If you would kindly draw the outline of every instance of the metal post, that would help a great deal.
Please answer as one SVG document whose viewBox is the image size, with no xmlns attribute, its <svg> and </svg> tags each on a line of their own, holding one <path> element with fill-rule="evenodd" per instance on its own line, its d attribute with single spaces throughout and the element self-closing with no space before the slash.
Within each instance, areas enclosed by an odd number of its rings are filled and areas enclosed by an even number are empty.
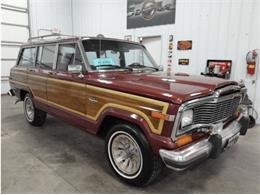
<svg viewBox="0 0 260 195">
<path fill-rule="evenodd" d="M 31 15 L 30 8 L 30 0 L 27 0 L 27 7 L 28 13 L 27 11 L 28 17 L 28 26 L 29 34 L 29 38 L 31 38 L 31 24 L 30 13 Z"/>
</svg>

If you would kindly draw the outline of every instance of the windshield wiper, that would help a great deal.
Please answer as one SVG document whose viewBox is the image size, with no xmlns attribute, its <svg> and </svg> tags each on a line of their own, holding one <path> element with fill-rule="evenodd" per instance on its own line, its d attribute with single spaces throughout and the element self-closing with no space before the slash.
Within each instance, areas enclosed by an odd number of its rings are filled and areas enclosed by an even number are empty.
<svg viewBox="0 0 260 195">
<path fill-rule="evenodd" d="M 95 66 L 96 68 L 103 67 L 100 69 L 96 69 L 99 70 L 108 70 L 106 69 L 111 70 L 116 69 L 114 70 L 118 69 L 131 70 L 131 69 L 126 67 L 122 67 L 117 65 L 107 64 L 109 65 L 101 65 Z"/>
<path fill-rule="evenodd" d="M 139 63 L 133 63 L 129 65 L 128 66 L 128 67 L 133 68 L 146 68 L 147 70 L 147 68 L 156 70 L 157 72 L 159 69 L 155 67 L 151 67 L 143 65 L 142 65 Z"/>
</svg>

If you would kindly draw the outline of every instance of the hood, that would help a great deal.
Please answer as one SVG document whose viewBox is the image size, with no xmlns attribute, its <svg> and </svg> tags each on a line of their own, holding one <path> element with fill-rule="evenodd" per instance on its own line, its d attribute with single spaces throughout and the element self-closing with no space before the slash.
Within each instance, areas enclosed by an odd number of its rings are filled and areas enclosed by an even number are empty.
<svg viewBox="0 0 260 195">
<path fill-rule="evenodd" d="M 197 98 L 210 95 L 217 89 L 229 85 L 237 85 L 237 82 L 216 78 L 212 78 L 204 76 L 191 75 L 179 73 L 175 74 L 173 73 L 160 72 L 146 73 L 124 72 L 95 72 L 90 74 L 87 80 L 89 84 L 90 84 L 124 92 L 133 94 L 165 101 L 180 104 L 186 101 Z"/>
</svg>

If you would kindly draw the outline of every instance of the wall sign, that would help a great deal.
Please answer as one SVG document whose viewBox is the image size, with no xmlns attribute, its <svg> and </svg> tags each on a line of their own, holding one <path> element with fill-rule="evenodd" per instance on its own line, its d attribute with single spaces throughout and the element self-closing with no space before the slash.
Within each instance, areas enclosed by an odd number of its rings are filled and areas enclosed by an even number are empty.
<svg viewBox="0 0 260 195">
<path fill-rule="evenodd" d="M 173 49 L 173 35 L 169 35 L 168 51 L 168 56 L 167 67 L 167 71 L 169 74 L 172 70 L 172 63 Z"/>
<path fill-rule="evenodd" d="M 182 41 L 178 41 L 178 44 L 177 49 L 180 50 L 191 50 L 192 48 L 192 41 L 190 40 L 184 40 Z"/>
<path fill-rule="evenodd" d="M 189 65 L 189 59 L 179 59 L 178 62 L 179 65 Z"/>
<path fill-rule="evenodd" d="M 175 20 L 176 0 L 127 0 L 127 29 L 158 25 L 169 24 L 175 24 Z"/>
</svg>

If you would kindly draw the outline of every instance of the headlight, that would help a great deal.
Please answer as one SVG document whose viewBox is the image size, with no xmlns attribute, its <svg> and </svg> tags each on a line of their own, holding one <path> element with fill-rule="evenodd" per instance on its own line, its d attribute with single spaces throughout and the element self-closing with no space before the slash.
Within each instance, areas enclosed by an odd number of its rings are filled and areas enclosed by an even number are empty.
<svg viewBox="0 0 260 195">
<path fill-rule="evenodd" d="M 193 110 L 189 109 L 191 110 L 187 110 L 182 113 L 181 126 L 181 128 L 185 127 L 192 124 L 193 120 Z"/>
</svg>

